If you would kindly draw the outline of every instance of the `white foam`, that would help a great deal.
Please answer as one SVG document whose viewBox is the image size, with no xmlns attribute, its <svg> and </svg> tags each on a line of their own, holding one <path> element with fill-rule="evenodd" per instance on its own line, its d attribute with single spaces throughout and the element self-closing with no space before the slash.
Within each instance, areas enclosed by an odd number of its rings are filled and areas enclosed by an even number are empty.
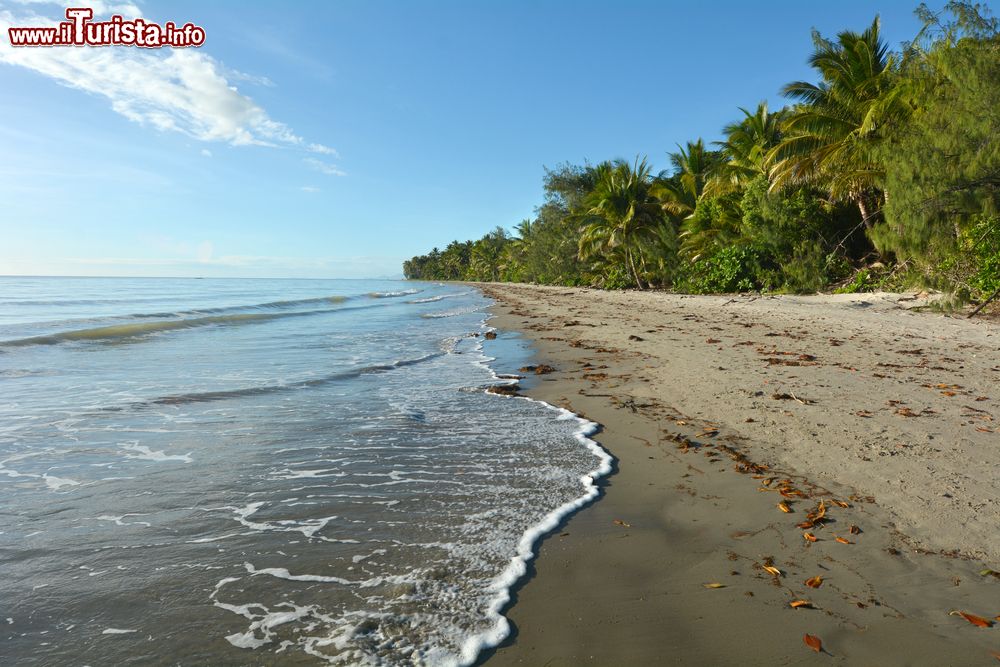
<svg viewBox="0 0 1000 667">
<path fill-rule="evenodd" d="M 101 635 L 115 635 L 135 633 L 139 630 L 131 629 L 108 628 L 102 631 Z"/>
<path fill-rule="evenodd" d="M 596 480 L 607 475 L 612 471 L 614 458 L 590 437 L 598 430 L 598 424 L 585 419 L 568 410 L 525 396 L 509 396 L 490 394 L 498 399 L 528 401 L 540 404 L 557 413 L 560 420 L 576 420 L 579 426 L 573 436 L 598 459 L 598 466 L 579 479 L 584 493 L 575 499 L 564 503 L 550 512 L 539 522 L 525 531 L 517 546 L 517 555 L 513 557 L 505 569 L 490 583 L 490 589 L 497 591 L 490 603 L 487 614 L 494 622 L 490 629 L 466 638 L 462 643 L 460 665 L 472 665 L 483 650 L 496 646 L 510 635 L 509 621 L 501 612 L 510 601 L 512 587 L 527 573 L 527 563 L 534 558 L 534 545 L 545 535 L 557 527 L 563 519 L 595 499 L 600 493 Z M 495 380 L 502 381 L 489 365 L 494 359 L 483 354 L 483 344 L 481 338 L 476 348 L 481 358 L 478 362 L 487 367 Z M 496 331 L 486 325 L 487 317 L 483 321 L 481 327 L 485 330 Z M 507 380 L 504 384 L 511 384 L 517 380 Z"/>
<path fill-rule="evenodd" d="M 305 581 L 335 583 L 350 585 L 356 583 L 339 577 L 306 574 L 298 575 L 294 575 L 284 568 L 264 568 L 258 569 L 248 562 L 243 564 L 249 574 L 254 576 L 259 575 L 269 575 L 274 577 L 291 581 Z"/>
<path fill-rule="evenodd" d="M 42 477 L 49 488 L 53 490 L 58 490 L 65 486 L 76 486 L 81 483 L 72 479 L 53 476 L 46 473 Z"/>
<path fill-rule="evenodd" d="M 191 452 L 183 455 L 169 455 L 160 450 L 152 450 L 148 447 L 139 444 L 136 442 L 119 444 L 121 448 L 131 452 L 137 452 L 134 454 L 125 454 L 129 459 L 137 459 L 150 460 L 155 462 L 178 461 L 185 463 L 192 463 Z"/>
</svg>

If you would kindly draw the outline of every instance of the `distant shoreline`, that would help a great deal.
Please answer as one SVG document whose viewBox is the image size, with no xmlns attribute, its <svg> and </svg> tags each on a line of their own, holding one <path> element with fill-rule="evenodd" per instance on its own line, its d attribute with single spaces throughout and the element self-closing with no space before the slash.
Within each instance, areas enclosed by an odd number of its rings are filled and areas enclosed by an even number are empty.
<svg viewBox="0 0 1000 667">
<path fill-rule="evenodd" d="M 477 285 L 497 301 L 491 325 L 522 332 L 535 342 L 540 362 L 556 367 L 526 393 L 603 424 L 597 440 L 620 461 L 601 501 L 579 512 L 542 544 L 532 577 L 518 589 L 508 613 L 516 632 L 487 659 L 491 665 L 660 664 L 814 664 L 815 655 L 803 642 L 804 633 L 818 636 L 841 664 L 986 664 L 995 645 L 995 629 L 978 628 L 950 611 L 996 617 L 996 578 L 979 572 L 1000 569 L 998 436 L 1000 360 L 996 352 L 1000 331 L 994 323 L 907 312 L 922 301 L 913 295 L 865 294 L 807 297 L 695 296 L 501 284 Z M 824 517 L 807 528 L 799 528 L 822 500 Z M 815 576 L 824 580 L 818 589 L 804 583 Z M 789 607 L 797 599 L 811 603 L 803 609 Z"/>
</svg>

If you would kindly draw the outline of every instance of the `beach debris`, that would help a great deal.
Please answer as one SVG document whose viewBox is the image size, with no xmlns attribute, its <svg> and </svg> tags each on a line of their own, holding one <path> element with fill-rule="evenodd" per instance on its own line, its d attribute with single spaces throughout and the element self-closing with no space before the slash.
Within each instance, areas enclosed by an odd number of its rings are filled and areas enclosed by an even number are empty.
<svg viewBox="0 0 1000 667">
<path fill-rule="evenodd" d="M 498 395 L 511 396 L 517 395 L 519 390 L 519 386 L 517 382 L 507 384 L 490 386 L 486 388 L 486 392 L 489 393 Z"/>
<path fill-rule="evenodd" d="M 808 587 L 813 588 L 819 588 L 823 582 L 823 578 L 819 576 L 813 576 L 804 582 Z"/>
<path fill-rule="evenodd" d="M 895 414 L 905 417 L 918 417 L 919 413 L 914 412 L 914 411 L 907 407 L 896 407 Z"/>
<path fill-rule="evenodd" d="M 519 372 L 526 373 L 533 373 L 537 375 L 549 374 L 556 370 L 554 367 L 543 364 L 537 365 L 530 365 L 519 368 Z"/>
<path fill-rule="evenodd" d="M 970 623 L 978 627 L 985 628 L 993 627 L 994 621 L 977 615 L 957 610 L 953 610 L 948 614 L 954 616 L 960 616 Z"/>
<path fill-rule="evenodd" d="M 629 335 L 628 340 L 640 342 L 645 340 L 641 337 L 633 334 L 634 335 Z"/>
<path fill-rule="evenodd" d="M 831 502 L 839 507 L 844 508 L 849 508 L 850 504 L 844 501 L 840 500 L 833 499 Z"/>
<path fill-rule="evenodd" d="M 1000 661 L 1000 652 L 991 651 L 991 653 L 990 653 L 992 656 L 993 657 L 999 661 Z"/>
<path fill-rule="evenodd" d="M 793 511 L 789 505 L 786 501 L 782 501 L 777 504 L 777 506 L 780 510 L 785 513 L 792 513 Z"/>
<path fill-rule="evenodd" d="M 809 532 L 805 532 L 803 535 L 804 539 L 808 541 L 809 542 L 817 542 L 818 538 L 813 534 Z"/>
<path fill-rule="evenodd" d="M 704 341 L 709 344 L 716 344 L 722 342 L 718 339 L 710 338 L 708 338 Z"/>
<path fill-rule="evenodd" d="M 497 338 L 497 333 L 494 331 L 489 331 L 484 334 L 484 338 L 488 340 L 492 340 Z"/>
<path fill-rule="evenodd" d="M 854 543 L 844 538 L 839 536 L 835 536 L 835 540 L 840 543 L 849 545 Z"/>
<path fill-rule="evenodd" d="M 622 527 L 629 528 L 631 527 L 631 524 L 619 519 L 615 519 L 613 522 L 614 524 Z"/>
<path fill-rule="evenodd" d="M 705 583 L 702 586 L 708 589 L 715 589 L 724 588 L 727 586 L 721 583 L 715 582 Z"/>
<path fill-rule="evenodd" d="M 825 520 L 826 512 L 826 506 L 823 500 L 820 500 L 815 508 L 807 513 L 806 517 L 813 525 L 817 525 Z"/>
<path fill-rule="evenodd" d="M 996 578 L 1000 578 L 1000 572 L 987 568 L 979 572 L 980 576 L 992 576 Z"/>
<path fill-rule="evenodd" d="M 782 572 L 778 568 L 771 565 L 763 565 L 761 568 L 775 577 L 782 577 Z"/>
<path fill-rule="evenodd" d="M 822 643 L 821 639 L 816 636 L 808 634 L 804 634 L 803 639 L 804 643 L 810 648 L 814 651 L 818 653 L 823 650 Z"/>
<path fill-rule="evenodd" d="M 793 400 L 799 403 L 805 405 L 812 404 L 815 402 L 809 399 L 804 399 L 797 397 L 791 393 L 775 393 L 770 397 L 775 400 Z"/>
<path fill-rule="evenodd" d="M 851 524 L 849 528 L 849 532 L 852 534 L 856 535 L 861 533 L 863 531 L 857 525 L 853 524 Z"/>
<path fill-rule="evenodd" d="M 811 609 L 815 608 L 813 604 L 810 601 L 798 599 L 790 602 L 788 605 L 794 609 L 804 608 Z"/>
</svg>

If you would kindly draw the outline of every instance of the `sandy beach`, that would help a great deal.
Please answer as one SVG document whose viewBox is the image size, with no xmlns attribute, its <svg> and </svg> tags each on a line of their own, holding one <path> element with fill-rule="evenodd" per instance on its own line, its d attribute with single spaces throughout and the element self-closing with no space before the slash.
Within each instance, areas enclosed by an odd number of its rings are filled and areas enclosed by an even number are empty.
<svg viewBox="0 0 1000 667">
<path fill-rule="evenodd" d="M 919 294 L 865 294 L 805 297 L 699 296 L 492 284 L 479 287 L 498 301 L 491 322 L 504 335 L 525 335 L 535 343 L 539 362 L 555 369 L 526 383 L 526 394 L 565 407 L 603 425 L 596 439 L 617 458 L 616 472 L 603 483 L 603 496 L 546 538 L 508 613 L 514 636 L 485 659 L 492 665 L 663 664 L 722 665 L 996 665 L 1000 648 L 1000 562 L 1000 358 L 998 324 L 912 310 L 927 304 Z M 807 633 L 823 642 L 819 653 L 805 643 Z"/>
</svg>

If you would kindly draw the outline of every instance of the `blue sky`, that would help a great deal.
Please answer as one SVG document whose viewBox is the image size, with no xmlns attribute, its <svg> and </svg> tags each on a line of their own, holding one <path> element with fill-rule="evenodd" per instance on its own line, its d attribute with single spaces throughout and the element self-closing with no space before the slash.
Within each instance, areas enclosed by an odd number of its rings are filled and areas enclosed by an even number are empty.
<svg viewBox="0 0 1000 667">
<path fill-rule="evenodd" d="M 666 153 L 688 139 L 717 140 L 722 126 L 764 98 L 780 107 L 779 88 L 789 80 L 814 78 L 807 65 L 813 26 L 828 36 L 846 28 L 861 30 L 879 13 L 885 37 L 893 47 L 920 28 L 912 13 L 915 3 L 903 1 L 631 2 L 584 0 L 347 1 L 278 3 L 101 0 L 69 4 L 142 15 L 153 22 L 193 22 L 207 29 L 206 45 L 196 50 L 142 50 L 130 47 L 11 49 L 5 28 L 61 18 L 66 2 L 0 0 L 0 274 L 316 277 L 379 277 L 399 274 L 401 260 L 456 239 L 476 238 L 497 225 L 512 227 L 540 204 L 543 167 L 647 154 L 657 169 L 667 167 Z"/>
</svg>

